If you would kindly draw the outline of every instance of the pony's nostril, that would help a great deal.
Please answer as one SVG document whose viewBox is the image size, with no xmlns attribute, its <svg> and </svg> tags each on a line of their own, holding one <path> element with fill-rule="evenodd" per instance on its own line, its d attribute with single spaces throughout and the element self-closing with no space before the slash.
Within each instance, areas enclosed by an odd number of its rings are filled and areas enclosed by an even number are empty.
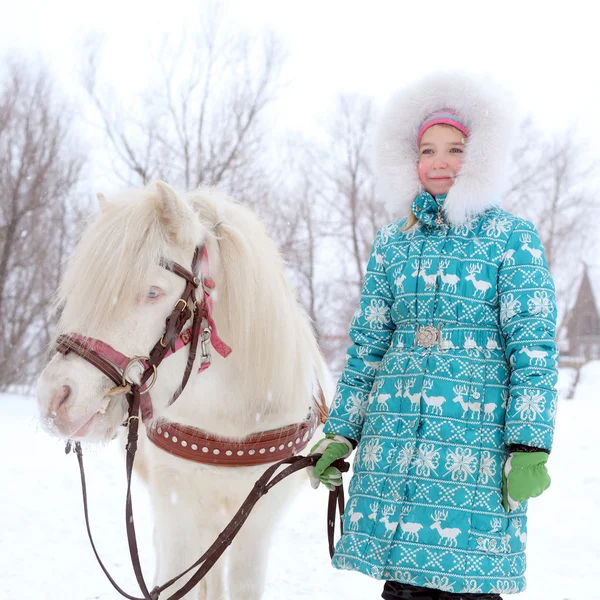
<svg viewBox="0 0 600 600">
<path fill-rule="evenodd" d="M 71 394 L 71 388 L 67 385 L 63 385 L 54 395 L 52 400 L 52 404 L 54 408 L 57 412 L 68 400 Z"/>
<path fill-rule="evenodd" d="M 65 402 L 69 398 L 71 394 L 71 390 L 70 386 L 66 385 L 63 385 L 62 388 L 63 393 L 63 397 L 61 401 L 61 404 Z"/>
</svg>

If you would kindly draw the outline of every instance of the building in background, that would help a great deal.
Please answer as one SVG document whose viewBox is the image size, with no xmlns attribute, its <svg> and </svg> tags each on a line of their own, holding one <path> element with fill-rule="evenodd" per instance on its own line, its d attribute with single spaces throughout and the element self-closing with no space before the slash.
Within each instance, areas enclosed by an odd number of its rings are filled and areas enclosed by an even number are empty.
<svg viewBox="0 0 600 600">
<path fill-rule="evenodd" d="M 565 366 L 573 366 L 578 367 L 591 360 L 600 359 L 600 266 L 591 266 L 584 263 L 582 274 L 579 285 L 576 289 L 576 294 L 570 308 L 565 316 L 565 323 L 560 341 L 561 347 L 560 362 Z"/>
</svg>

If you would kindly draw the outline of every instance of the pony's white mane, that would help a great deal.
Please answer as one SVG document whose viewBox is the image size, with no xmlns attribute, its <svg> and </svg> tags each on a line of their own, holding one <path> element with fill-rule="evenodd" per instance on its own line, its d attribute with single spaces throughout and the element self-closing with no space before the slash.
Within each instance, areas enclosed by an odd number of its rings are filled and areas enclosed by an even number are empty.
<svg viewBox="0 0 600 600">
<path fill-rule="evenodd" d="M 216 287 L 219 295 L 215 307 L 216 321 L 224 338 L 235 350 L 228 360 L 236 360 L 249 390 L 259 404 L 258 409 L 276 405 L 286 397 L 310 399 L 312 393 L 311 382 L 321 357 L 307 315 L 298 302 L 296 293 L 285 274 L 284 262 L 273 240 L 269 237 L 263 224 L 251 210 L 231 200 L 213 188 L 202 188 L 188 195 L 203 224 L 217 236 L 220 266 L 216 279 Z"/>
<path fill-rule="evenodd" d="M 213 188 L 202 188 L 179 196 L 190 213 L 184 226 L 177 230 L 177 246 L 189 249 L 190 258 L 194 246 L 203 240 L 217 247 L 217 268 L 214 273 L 216 285 L 214 315 L 221 337 L 234 349 L 227 361 L 233 362 L 255 397 L 265 406 L 276 404 L 288 394 L 310 398 L 314 367 L 321 358 L 306 315 L 299 306 L 295 292 L 286 278 L 282 259 L 276 246 L 254 213 Z M 155 187 L 151 185 L 145 188 L 127 190 L 105 203 L 99 217 L 85 230 L 75 251 L 71 265 L 58 290 L 56 305 L 66 307 L 58 324 L 58 333 L 74 331 L 89 336 L 108 327 L 116 327 L 119 320 L 135 301 L 135 295 L 147 288 L 149 268 L 170 252 L 174 232 L 167 229 L 161 217 Z"/>
</svg>

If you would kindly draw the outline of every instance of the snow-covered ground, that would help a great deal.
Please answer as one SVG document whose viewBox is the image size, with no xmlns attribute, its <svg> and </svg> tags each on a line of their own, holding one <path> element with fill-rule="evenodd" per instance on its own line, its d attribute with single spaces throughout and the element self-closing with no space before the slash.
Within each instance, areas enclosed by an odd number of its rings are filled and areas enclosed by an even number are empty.
<svg viewBox="0 0 600 600">
<path fill-rule="evenodd" d="M 0 600 L 102 600 L 119 598 L 98 567 L 87 539 L 83 518 L 76 457 L 64 455 L 64 445 L 44 434 L 38 427 L 34 399 L 0 394 L 0 454 Z M 555 446 L 549 465 L 554 484 L 544 495 L 531 501 L 528 542 L 528 590 L 514 600 L 600 600 L 600 376 L 600 361 L 584 368 L 574 400 L 560 401 Z M 274 542 L 265 600 L 379 599 L 382 584 L 359 574 L 335 571 L 329 564 L 325 531 L 326 489 L 313 490 L 308 485 L 292 507 Z M 127 592 L 139 595 L 129 566 L 124 527 L 124 466 L 117 448 L 113 445 L 85 452 L 93 527 L 101 556 Z M 134 488 L 134 502 L 143 560 L 150 577 L 153 566 L 149 504 L 142 486 Z M 561 372 L 560 387 L 566 390 L 571 372 Z"/>
</svg>

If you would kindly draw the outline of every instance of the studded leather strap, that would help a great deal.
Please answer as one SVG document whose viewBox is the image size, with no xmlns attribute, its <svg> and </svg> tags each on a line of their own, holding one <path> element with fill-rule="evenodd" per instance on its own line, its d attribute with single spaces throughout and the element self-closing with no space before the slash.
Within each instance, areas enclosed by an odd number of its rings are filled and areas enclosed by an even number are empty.
<svg viewBox="0 0 600 600">
<path fill-rule="evenodd" d="M 313 408 L 306 419 L 300 423 L 251 435 L 240 441 L 220 438 L 200 429 L 162 420 L 158 420 L 147 428 L 147 436 L 156 446 L 175 456 L 200 463 L 222 466 L 249 466 L 275 462 L 295 455 L 304 449 L 319 425 L 319 411 Z"/>
</svg>

